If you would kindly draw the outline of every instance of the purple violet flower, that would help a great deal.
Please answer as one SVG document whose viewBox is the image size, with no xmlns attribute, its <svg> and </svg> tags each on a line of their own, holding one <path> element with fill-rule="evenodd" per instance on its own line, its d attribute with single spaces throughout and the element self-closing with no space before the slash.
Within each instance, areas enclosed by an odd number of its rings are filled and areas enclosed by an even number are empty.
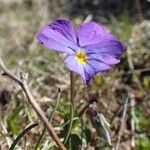
<svg viewBox="0 0 150 150">
<path fill-rule="evenodd" d="M 82 78 L 84 83 L 87 84 L 91 79 L 96 74 L 104 71 L 110 69 L 110 65 L 119 63 L 120 62 L 119 57 L 123 52 L 125 49 L 124 45 L 119 41 L 118 42 L 117 38 L 108 32 L 106 30 L 103 26 L 98 24 L 94 22 L 90 22 L 82 24 L 78 29 L 76 33 L 71 23 L 68 21 L 60 19 L 59 19 L 48 25 L 43 27 L 37 36 L 37 40 L 47 48 L 51 50 L 52 48 L 56 51 L 67 53 L 68 55 L 64 62 L 70 70 L 75 72 L 81 75 Z"/>
</svg>

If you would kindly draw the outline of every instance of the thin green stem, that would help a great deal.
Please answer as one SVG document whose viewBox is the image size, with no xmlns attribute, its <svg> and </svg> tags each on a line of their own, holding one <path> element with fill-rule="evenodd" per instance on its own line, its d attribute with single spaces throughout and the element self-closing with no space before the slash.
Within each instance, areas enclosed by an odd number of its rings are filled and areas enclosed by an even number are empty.
<svg viewBox="0 0 150 150">
<path fill-rule="evenodd" d="M 12 144 L 9 150 L 14 150 L 15 148 L 15 147 L 22 137 L 33 128 L 39 124 L 35 123 L 30 125 L 20 133 Z"/>
<path fill-rule="evenodd" d="M 71 70 L 70 72 L 70 102 L 74 110 L 74 74 Z"/>
<path fill-rule="evenodd" d="M 82 117 L 81 117 L 80 121 L 81 119 L 81 149 L 84 149 L 83 145 L 84 141 L 84 128 L 85 124 L 84 126 L 85 123 Z"/>
<path fill-rule="evenodd" d="M 66 136 L 64 140 L 64 144 L 66 144 L 68 140 L 69 136 L 70 135 L 73 124 L 73 120 L 74 110 L 74 100 L 73 102 L 74 98 L 74 75 L 72 71 L 70 71 L 70 122 L 68 130 Z"/>
<path fill-rule="evenodd" d="M 59 89 L 59 91 L 58 96 L 54 107 L 53 110 L 50 115 L 48 119 L 50 124 L 51 124 L 52 120 L 57 109 L 59 105 L 61 93 Z M 46 132 L 46 128 L 44 128 L 40 137 L 39 138 L 39 139 L 34 149 L 35 150 L 37 150 L 44 137 Z"/>
</svg>

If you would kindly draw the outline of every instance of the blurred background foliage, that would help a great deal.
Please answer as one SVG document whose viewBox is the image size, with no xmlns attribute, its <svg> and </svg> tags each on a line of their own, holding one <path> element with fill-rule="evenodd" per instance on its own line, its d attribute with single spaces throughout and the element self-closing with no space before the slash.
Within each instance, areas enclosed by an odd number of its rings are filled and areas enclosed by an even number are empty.
<svg viewBox="0 0 150 150">
<path fill-rule="evenodd" d="M 86 111 L 82 116 L 81 120 L 80 113 L 85 105 L 91 100 L 96 99 L 99 110 L 107 119 L 111 126 L 110 132 L 113 147 L 116 144 L 118 136 L 118 130 L 120 126 L 120 120 L 125 99 L 128 95 L 130 99 L 124 130 L 120 145 L 120 150 L 129 150 L 133 149 L 142 150 L 150 150 L 150 75 L 150 20 L 150 1 L 148 0 L 94 0 L 0 0 L 0 53 L 7 64 L 17 75 L 21 69 L 29 74 L 29 82 L 33 95 L 41 106 L 47 116 L 50 114 L 57 98 L 57 88 L 61 88 L 62 94 L 59 106 L 55 114 L 52 124 L 61 137 L 65 136 L 68 125 L 68 121 L 70 116 L 68 98 L 69 100 L 69 73 L 63 62 L 65 55 L 49 51 L 35 41 L 35 37 L 42 25 L 49 23 L 58 18 L 62 18 L 71 20 L 76 28 L 85 21 L 93 20 L 103 24 L 121 40 L 125 43 L 127 49 L 121 59 L 121 63 L 113 67 L 111 71 L 97 75 L 90 83 L 87 87 L 83 85 L 79 76 L 75 75 L 75 96 L 74 100 L 76 105 L 75 117 L 72 131 L 70 137 L 71 144 L 67 143 L 68 149 L 76 150 L 81 149 L 93 150 L 102 149 L 106 150 L 111 149 L 108 145 L 97 133 L 91 124 Z M 43 129 L 42 125 L 38 119 L 38 117 L 29 105 L 20 87 L 10 80 L 0 76 L 0 149 L 4 150 L 8 148 L 19 133 L 31 122 L 39 122 L 39 125 L 26 134 L 18 144 L 16 149 L 33 150 Z M 54 149 L 54 145 L 47 133 L 45 137 L 40 143 L 39 148 L 43 150 Z"/>
</svg>

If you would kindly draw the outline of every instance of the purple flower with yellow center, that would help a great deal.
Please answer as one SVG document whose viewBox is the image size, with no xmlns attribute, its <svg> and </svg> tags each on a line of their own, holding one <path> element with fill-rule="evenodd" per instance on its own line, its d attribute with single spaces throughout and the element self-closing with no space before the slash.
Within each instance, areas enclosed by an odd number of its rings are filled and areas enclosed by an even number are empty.
<svg viewBox="0 0 150 150">
<path fill-rule="evenodd" d="M 37 36 L 37 40 L 47 48 L 50 50 L 54 50 L 60 52 L 67 53 L 68 55 L 66 59 L 64 61 L 68 68 L 72 71 L 77 73 L 81 75 L 82 78 L 84 83 L 86 84 L 90 81 L 92 77 L 98 73 L 102 72 L 106 70 L 109 70 L 111 65 L 116 64 L 120 62 L 119 58 L 120 56 L 123 52 L 125 48 L 123 44 L 114 36 L 107 31 L 103 26 L 98 24 L 94 22 L 91 22 L 85 23 L 79 26 L 78 30 L 75 32 L 73 27 L 71 23 L 68 21 L 60 19 L 58 19 L 52 23 L 43 27 Z"/>
</svg>

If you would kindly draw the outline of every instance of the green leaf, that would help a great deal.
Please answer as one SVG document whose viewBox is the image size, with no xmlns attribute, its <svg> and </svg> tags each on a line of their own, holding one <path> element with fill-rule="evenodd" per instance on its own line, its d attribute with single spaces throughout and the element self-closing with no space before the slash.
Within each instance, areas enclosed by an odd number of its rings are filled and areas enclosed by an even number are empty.
<svg viewBox="0 0 150 150">
<path fill-rule="evenodd" d="M 140 138 L 139 139 L 137 143 L 137 150 L 150 150 L 150 141 L 148 137 L 144 136 Z"/>
<path fill-rule="evenodd" d="M 7 121 L 9 130 L 14 134 L 18 133 L 20 128 L 19 127 L 19 113 L 22 108 L 20 107 L 18 107 L 13 111 L 12 112 L 8 118 L 8 120 Z"/>
</svg>

